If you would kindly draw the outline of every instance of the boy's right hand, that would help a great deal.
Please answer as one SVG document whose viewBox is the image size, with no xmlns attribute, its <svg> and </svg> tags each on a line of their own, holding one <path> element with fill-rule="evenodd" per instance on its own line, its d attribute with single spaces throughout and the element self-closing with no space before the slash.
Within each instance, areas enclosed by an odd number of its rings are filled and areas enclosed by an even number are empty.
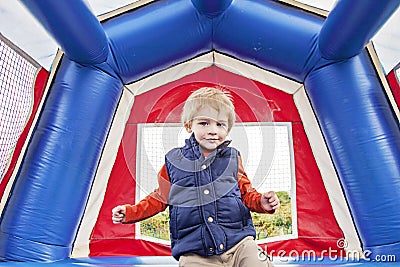
<svg viewBox="0 0 400 267">
<path fill-rule="evenodd" d="M 118 224 L 123 222 L 125 218 L 126 212 L 126 207 L 124 205 L 120 205 L 115 207 L 112 209 L 112 220 L 114 224 Z"/>
</svg>

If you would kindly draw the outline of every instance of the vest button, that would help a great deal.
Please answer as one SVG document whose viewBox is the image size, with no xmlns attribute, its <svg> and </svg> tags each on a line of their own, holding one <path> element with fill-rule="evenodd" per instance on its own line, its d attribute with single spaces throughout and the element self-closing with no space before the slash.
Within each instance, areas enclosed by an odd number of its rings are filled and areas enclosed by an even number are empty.
<svg viewBox="0 0 400 267">
<path fill-rule="evenodd" d="M 214 250 L 211 246 L 209 249 L 210 252 L 213 252 Z"/>
<path fill-rule="evenodd" d="M 204 164 L 204 165 L 201 166 L 201 169 L 204 170 L 208 167 Z"/>
<path fill-rule="evenodd" d="M 224 245 L 222 244 L 219 245 L 220 250 L 224 249 Z"/>
<path fill-rule="evenodd" d="M 206 189 L 202 192 L 206 195 L 207 195 L 211 192 L 207 189 Z"/>
<path fill-rule="evenodd" d="M 213 218 L 212 217 L 208 217 L 207 221 L 208 219 L 208 222 L 212 223 L 210 222 L 213 222 Z"/>
</svg>

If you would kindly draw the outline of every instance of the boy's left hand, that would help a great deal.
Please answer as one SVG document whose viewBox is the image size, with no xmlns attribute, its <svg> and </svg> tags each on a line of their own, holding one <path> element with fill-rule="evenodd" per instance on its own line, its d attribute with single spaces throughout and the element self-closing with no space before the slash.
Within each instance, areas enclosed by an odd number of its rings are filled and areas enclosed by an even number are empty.
<svg viewBox="0 0 400 267">
<path fill-rule="evenodd" d="M 271 191 L 270 192 L 263 194 L 261 198 L 261 204 L 266 211 L 272 212 L 279 208 L 280 206 L 280 202 L 275 192 Z"/>
</svg>

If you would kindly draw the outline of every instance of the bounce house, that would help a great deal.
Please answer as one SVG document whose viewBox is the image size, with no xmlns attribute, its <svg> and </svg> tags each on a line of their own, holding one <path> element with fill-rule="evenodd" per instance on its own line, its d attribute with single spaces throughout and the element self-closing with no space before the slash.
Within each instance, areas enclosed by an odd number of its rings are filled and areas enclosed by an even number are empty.
<svg viewBox="0 0 400 267">
<path fill-rule="evenodd" d="M 1 179 L 0 266 L 178 266 L 178 262 L 171 257 L 169 238 L 151 223 L 113 225 L 110 211 L 116 205 L 136 202 L 156 186 L 158 164 L 170 147 L 178 146 L 185 137 L 179 120 L 183 102 L 194 89 L 204 86 L 219 86 L 231 92 L 238 117 L 232 135 L 232 145 L 240 148 L 254 185 L 259 191 L 280 190 L 288 203 L 283 213 L 268 216 L 280 230 L 264 229 L 264 218 L 254 219 L 259 227 L 257 244 L 269 254 L 275 264 L 295 266 L 312 264 L 365 265 L 381 262 L 390 265 L 400 261 L 400 138 L 399 116 L 400 88 L 394 73 L 386 78 L 370 40 L 400 5 L 400 0 L 373 1 L 357 0 L 339 0 L 330 13 L 289 0 L 141 0 L 96 18 L 83 0 L 43 1 L 23 0 L 21 1 L 58 43 L 60 48 L 49 75 L 41 72 L 36 74 L 36 84 L 42 96 L 33 108 L 34 114 L 30 120 L 22 142 L 16 149 L 21 155 L 10 163 L 15 166 Z M 167 213 L 156 222 L 166 222 Z"/>
</svg>

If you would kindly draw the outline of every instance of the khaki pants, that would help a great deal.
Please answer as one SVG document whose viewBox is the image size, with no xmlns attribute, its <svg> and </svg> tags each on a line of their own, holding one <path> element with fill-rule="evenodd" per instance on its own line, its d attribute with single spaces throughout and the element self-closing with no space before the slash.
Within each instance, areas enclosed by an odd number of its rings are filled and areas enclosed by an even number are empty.
<svg viewBox="0 0 400 267">
<path fill-rule="evenodd" d="M 179 267 L 213 267 L 217 266 L 232 267 L 260 267 L 273 266 L 271 262 L 264 257 L 259 258 L 260 252 L 258 247 L 253 238 L 249 236 L 245 238 L 233 247 L 224 253 L 220 255 L 209 256 L 205 257 L 190 253 L 181 256 L 179 260 Z"/>
</svg>

